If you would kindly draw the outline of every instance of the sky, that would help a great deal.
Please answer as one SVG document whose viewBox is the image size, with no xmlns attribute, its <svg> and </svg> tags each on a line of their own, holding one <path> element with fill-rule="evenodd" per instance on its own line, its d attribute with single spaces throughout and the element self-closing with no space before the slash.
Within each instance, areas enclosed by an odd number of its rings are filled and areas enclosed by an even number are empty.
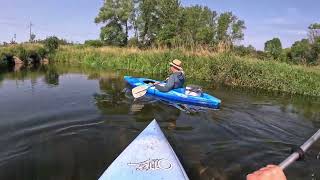
<svg viewBox="0 0 320 180">
<path fill-rule="evenodd" d="M 4 41 L 9 42 L 15 35 L 18 42 L 28 41 L 29 37 L 29 25 L 32 21 L 32 32 L 36 35 L 36 39 L 43 39 L 46 37 L 54 35 L 71 41 L 80 43 L 88 39 L 98 39 L 101 25 L 95 25 L 94 20 L 104 0 L 0 0 L 0 44 Z M 219 13 L 223 12 L 230 11 L 241 19 L 245 21 L 246 27 L 244 40 L 239 43 L 246 45 L 252 44 L 257 49 L 262 50 L 266 41 L 276 37 L 280 38 L 284 47 L 290 47 L 294 42 L 303 38 L 307 38 L 307 28 L 311 23 L 320 22 L 320 15 L 319 10 L 320 4 L 320 0 L 223 0 L 181 0 L 183 6 L 188 6 L 197 4 L 209 7 Z"/>
</svg>

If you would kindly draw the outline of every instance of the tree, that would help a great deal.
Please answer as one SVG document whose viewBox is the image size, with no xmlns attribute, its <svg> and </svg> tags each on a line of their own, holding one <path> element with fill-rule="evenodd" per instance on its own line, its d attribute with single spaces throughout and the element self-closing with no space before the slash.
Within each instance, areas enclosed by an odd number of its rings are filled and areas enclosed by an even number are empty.
<svg viewBox="0 0 320 180">
<path fill-rule="evenodd" d="M 198 5 L 190 7 L 186 7 L 182 9 L 181 17 L 180 22 L 181 20 L 180 28 L 181 26 L 181 31 L 179 34 L 179 39 L 181 39 L 186 46 L 190 47 L 194 47 L 198 45 L 209 45 L 214 43 L 214 41 L 216 30 L 216 20 L 217 14 L 215 11 L 211 11 L 208 7 L 203 7 Z"/>
<path fill-rule="evenodd" d="M 199 46 L 206 47 L 216 45 L 221 42 L 229 47 L 238 41 L 243 39 L 244 35 L 243 31 L 246 27 L 244 21 L 240 20 L 230 12 L 223 13 L 219 15 L 214 11 L 207 7 L 203 7 L 198 5 L 189 7 L 182 7 L 179 0 L 105 0 L 103 5 L 100 9 L 98 16 L 95 18 L 95 22 L 105 24 L 101 29 L 100 38 L 106 44 L 123 46 L 128 44 L 128 35 L 133 27 L 134 37 L 130 43 L 134 42 L 146 47 L 155 46 L 176 47 L 182 46 L 193 47 Z"/>
<path fill-rule="evenodd" d="M 273 38 L 273 39 L 266 42 L 264 48 L 265 52 L 272 56 L 274 59 L 278 59 L 281 55 L 282 51 L 282 46 L 281 42 L 279 38 Z"/>
<path fill-rule="evenodd" d="M 159 10 L 157 11 L 159 14 L 159 21 L 160 27 L 157 38 L 156 39 L 158 44 L 161 45 L 168 46 L 166 47 L 171 47 L 174 43 L 175 38 L 178 32 L 178 26 L 180 11 L 180 1 L 178 0 L 159 0 Z"/>
<path fill-rule="evenodd" d="M 145 46 L 149 46 L 153 44 L 154 43 L 160 27 L 159 18 L 160 20 L 159 11 L 159 1 L 151 0 L 141 0 L 139 3 L 139 10 L 140 8 L 139 16 L 137 19 L 138 25 L 138 29 L 140 32 L 140 37 L 141 43 Z"/>
<path fill-rule="evenodd" d="M 320 38 L 320 24 L 316 23 L 312 24 L 308 27 L 309 31 L 309 38 L 312 44 L 313 43 L 314 43 L 319 36 Z"/>
<path fill-rule="evenodd" d="M 245 22 L 243 20 L 239 20 L 236 18 L 233 22 L 231 26 L 232 29 L 231 34 L 231 39 L 232 43 L 235 43 L 236 41 L 243 40 L 244 38 L 244 34 L 243 30 L 246 29 Z"/>
<path fill-rule="evenodd" d="M 313 57 L 312 61 L 311 61 L 308 63 L 315 64 L 320 64 L 320 37 L 317 37 L 312 45 L 312 59 Z"/>
<path fill-rule="evenodd" d="M 218 19 L 217 39 L 220 41 L 231 42 L 233 43 L 238 40 L 242 40 L 244 36 L 243 30 L 246 28 L 245 25 L 244 21 L 240 20 L 236 16 L 231 13 L 233 12 L 225 12 L 220 15 Z"/>
<path fill-rule="evenodd" d="M 291 50 L 291 57 L 293 62 L 299 64 L 306 64 L 312 59 L 312 55 L 311 46 L 308 40 L 309 39 L 302 39 L 301 41 L 297 41 L 292 45 Z"/>
<path fill-rule="evenodd" d="M 101 28 L 100 39 L 108 45 L 122 46 L 126 45 L 127 39 L 126 35 L 123 31 L 123 30 L 122 26 L 118 23 L 114 21 L 109 22 L 106 26 Z"/>
<path fill-rule="evenodd" d="M 100 9 L 98 16 L 95 19 L 95 23 L 101 23 L 105 24 L 105 26 L 101 28 L 101 32 L 100 36 L 101 40 L 110 45 L 117 45 L 122 46 L 127 44 L 128 40 L 129 25 L 130 17 L 132 16 L 134 5 L 132 0 L 116 0 L 118 1 L 110 0 L 105 0 L 103 5 Z"/>
</svg>

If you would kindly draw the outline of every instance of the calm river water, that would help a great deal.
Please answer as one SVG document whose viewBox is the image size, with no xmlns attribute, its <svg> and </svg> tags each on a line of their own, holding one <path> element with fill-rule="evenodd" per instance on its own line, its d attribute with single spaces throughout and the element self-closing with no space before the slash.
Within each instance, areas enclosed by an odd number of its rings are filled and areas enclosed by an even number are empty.
<svg viewBox="0 0 320 180">
<path fill-rule="evenodd" d="M 223 104 L 220 110 L 204 110 L 197 112 L 182 111 L 171 104 L 149 97 L 135 101 L 126 89 L 126 84 L 123 80 L 123 74 L 140 76 L 133 73 L 108 70 L 95 70 L 77 67 L 51 65 L 17 71 L 1 69 L 0 78 L 0 180 L 96 180 L 126 146 L 155 118 L 159 123 L 163 131 L 183 164 L 190 179 L 205 180 L 245 179 L 246 174 L 268 164 L 278 164 L 289 155 L 291 148 L 301 144 L 320 128 L 320 99 L 285 95 L 240 89 L 234 89 L 193 81 L 187 83 L 201 84 L 207 92 L 221 99 Z M 320 142 L 316 142 L 308 152 L 304 161 L 296 162 L 285 171 L 289 180 L 299 179 L 313 180 L 320 179 Z M 158 79 L 162 77 L 150 76 Z"/>
</svg>

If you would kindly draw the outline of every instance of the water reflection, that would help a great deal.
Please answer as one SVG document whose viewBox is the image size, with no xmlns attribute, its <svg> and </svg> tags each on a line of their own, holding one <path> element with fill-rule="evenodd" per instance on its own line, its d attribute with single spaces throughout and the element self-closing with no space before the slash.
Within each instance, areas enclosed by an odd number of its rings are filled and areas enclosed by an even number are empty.
<svg viewBox="0 0 320 180">
<path fill-rule="evenodd" d="M 59 75 L 55 66 L 44 66 L 45 68 L 45 79 L 44 77 L 45 82 L 49 85 L 55 86 L 59 85 Z"/>
</svg>

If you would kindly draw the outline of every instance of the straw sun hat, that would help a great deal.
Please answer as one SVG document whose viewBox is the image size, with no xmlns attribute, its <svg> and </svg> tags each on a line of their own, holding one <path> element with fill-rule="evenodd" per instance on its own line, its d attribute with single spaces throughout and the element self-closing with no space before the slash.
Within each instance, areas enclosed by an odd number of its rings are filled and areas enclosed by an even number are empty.
<svg viewBox="0 0 320 180">
<path fill-rule="evenodd" d="M 170 61 L 170 66 L 172 66 L 181 71 L 183 70 L 182 66 L 182 62 L 180 60 L 176 59 L 174 59 L 171 63 Z"/>
</svg>

